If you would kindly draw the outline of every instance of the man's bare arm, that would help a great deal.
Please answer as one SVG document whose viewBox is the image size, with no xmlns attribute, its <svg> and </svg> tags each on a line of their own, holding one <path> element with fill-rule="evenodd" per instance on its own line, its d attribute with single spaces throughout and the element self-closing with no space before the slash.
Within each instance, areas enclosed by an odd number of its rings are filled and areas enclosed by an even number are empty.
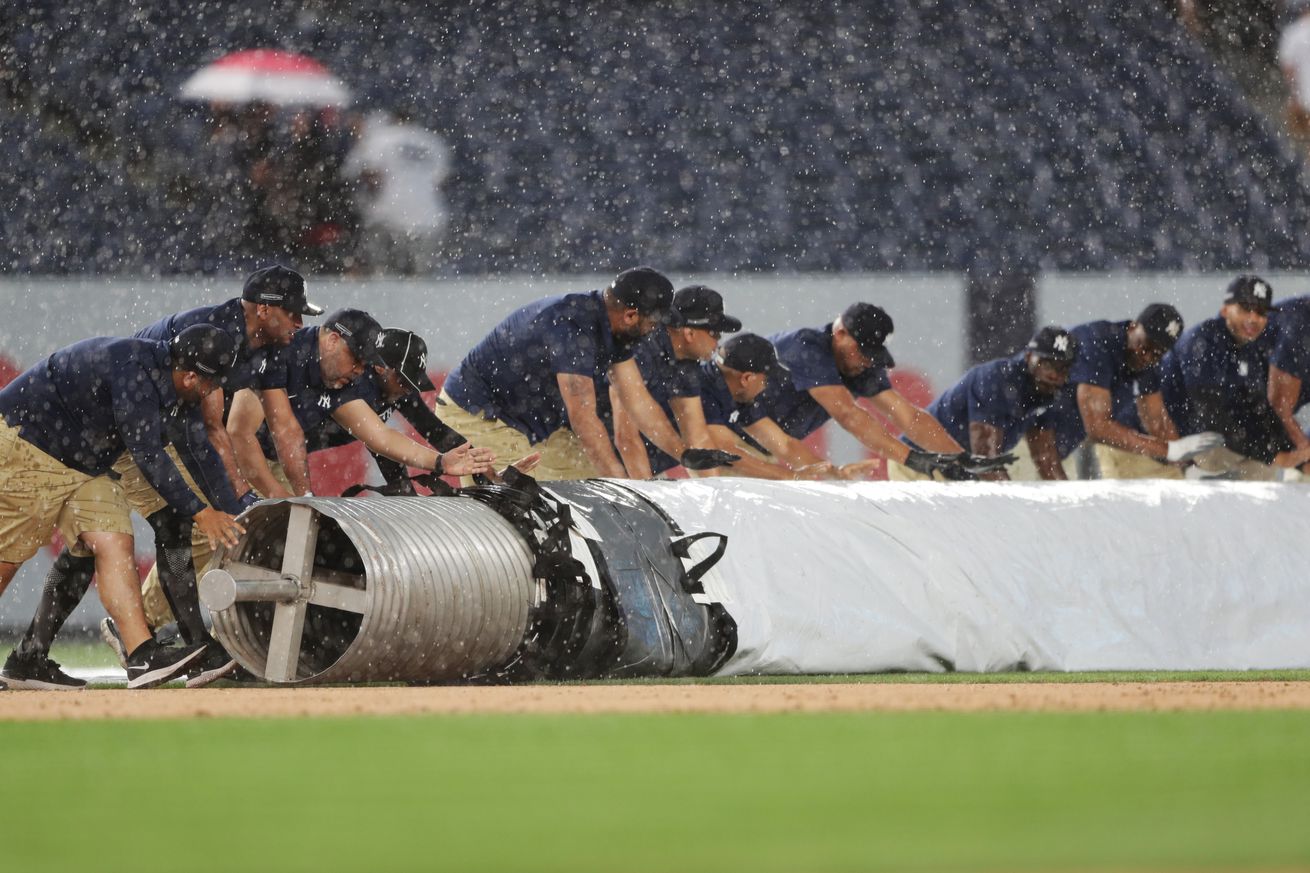
<svg viewBox="0 0 1310 873">
<path fill-rule="evenodd" d="M 832 417 L 839 425 L 872 451 L 888 459 L 903 462 L 908 456 L 910 448 L 888 433 L 885 427 L 866 410 L 859 406 L 848 389 L 839 385 L 810 388 L 809 393 Z"/>
<path fill-rule="evenodd" d="M 1301 379 L 1273 365 L 1269 365 L 1268 392 L 1269 402 L 1282 423 L 1295 448 L 1299 449 L 1310 446 L 1310 440 L 1302 430 L 1295 418 L 1296 404 L 1300 396 L 1302 385 Z"/>
<path fill-rule="evenodd" d="M 911 403 L 892 388 L 872 397 L 874 405 L 894 422 L 910 440 L 927 452 L 956 453 L 964 451 L 964 447 L 960 446 L 933 416 Z"/>
<path fill-rule="evenodd" d="M 1112 415 L 1112 395 L 1108 389 L 1081 382 L 1077 387 L 1077 401 L 1087 434 L 1094 441 L 1161 460 L 1167 458 L 1168 448 L 1164 440 L 1137 432 L 1113 420 Z"/>
<path fill-rule="evenodd" d="M 206 395 L 201 404 L 201 410 L 207 437 L 220 459 L 235 493 L 238 498 L 250 490 L 251 485 L 241 473 L 224 420 L 224 390 L 214 390 Z"/>
<path fill-rule="evenodd" d="M 984 422 L 976 422 L 970 421 L 969 426 L 970 453 L 987 457 L 995 457 L 1001 454 L 1005 432 L 1000 428 Z M 1009 479 L 1009 474 L 1003 469 L 980 475 L 979 478 L 991 481 L 1004 481 Z"/>
<path fill-rule="evenodd" d="M 1164 404 L 1162 395 L 1158 392 L 1138 397 L 1136 404 L 1139 417 L 1147 434 L 1167 442 L 1178 439 L 1179 435 L 1175 424 L 1170 417 Z"/>
<path fill-rule="evenodd" d="M 581 442 L 584 451 L 600 476 L 615 478 L 626 478 L 626 471 L 617 456 L 607 431 L 597 414 L 594 380 L 584 375 L 559 373 L 556 377 L 564 403 L 570 426 Z"/>
<path fill-rule="evenodd" d="M 645 384 L 635 360 L 629 359 L 613 365 L 610 369 L 611 384 L 616 388 L 626 410 L 642 433 L 660 449 L 675 459 L 680 459 L 688 446 L 650 393 Z"/>
<path fill-rule="evenodd" d="M 613 411 L 614 441 L 629 477 L 633 479 L 645 480 L 653 478 L 653 472 L 644 442 L 636 424 L 628 414 L 615 387 L 611 385 L 609 389 L 611 407 Z"/>
<path fill-rule="evenodd" d="M 1034 428 L 1027 431 L 1026 438 L 1034 464 L 1040 477 L 1044 480 L 1066 480 L 1067 476 L 1058 453 L 1055 431 L 1047 428 Z"/>
<path fill-rule="evenodd" d="M 244 478 L 266 497 L 277 498 L 293 496 L 273 475 L 257 437 L 258 429 L 265 419 L 261 398 L 253 389 L 244 389 L 235 393 L 228 419 L 227 427 L 236 460 Z"/>
</svg>

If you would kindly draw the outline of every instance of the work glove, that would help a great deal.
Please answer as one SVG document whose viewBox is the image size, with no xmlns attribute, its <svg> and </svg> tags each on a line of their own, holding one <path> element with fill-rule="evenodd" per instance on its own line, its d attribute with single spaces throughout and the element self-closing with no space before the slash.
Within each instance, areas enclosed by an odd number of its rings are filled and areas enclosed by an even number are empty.
<svg viewBox="0 0 1310 873">
<path fill-rule="evenodd" d="M 1224 446 L 1224 436 L 1212 431 L 1206 431 L 1167 442 L 1167 461 L 1173 463 L 1188 461 L 1204 453 Z"/>
<path fill-rule="evenodd" d="M 910 449 L 904 464 L 910 469 L 921 474 L 931 477 L 935 471 L 941 471 L 945 476 L 947 468 L 958 463 L 961 453 L 937 453 L 925 452 L 915 449 Z"/>
<path fill-rule="evenodd" d="M 973 476 L 977 476 L 1001 470 L 1008 465 L 1018 460 L 1014 454 L 1006 454 L 990 457 L 964 452 L 956 456 L 957 461 L 951 466 Z"/>
<path fill-rule="evenodd" d="M 739 455 L 715 449 L 687 448 L 680 458 L 681 465 L 688 470 L 702 471 L 727 466 L 741 459 Z"/>
</svg>

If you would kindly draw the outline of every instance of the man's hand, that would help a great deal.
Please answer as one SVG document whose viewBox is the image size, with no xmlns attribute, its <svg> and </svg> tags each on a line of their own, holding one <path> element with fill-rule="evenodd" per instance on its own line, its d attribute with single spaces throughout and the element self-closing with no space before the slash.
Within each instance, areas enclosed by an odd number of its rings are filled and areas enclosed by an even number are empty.
<svg viewBox="0 0 1310 873">
<path fill-rule="evenodd" d="M 540 452 L 535 452 L 515 461 L 511 466 L 515 468 L 518 472 L 525 474 L 530 474 L 532 470 L 536 469 L 542 460 L 542 456 Z"/>
<path fill-rule="evenodd" d="M 953 466 L 959 470 L 971 476 L 977 476 L 1001 470 L 1008 465 L 1017 461 L 1017 456 L 1013 454 L 1006 454 L 989 456 L 967 453 L 961 453 Z"/>
<path fill-rule="evenodd" d="M 729 466 L 740 459 L 739 455 L 717 449 L 689 448 L 681 454 L 680 462 L 685 469 L 699 471 Z"/>
<path fill-rule="evenodd" d="M 841 472 L 829 462 L 825 461 L 799 467 L 793 470 L 793 479 L 799 481 L 819 481 L 840 478 Z"/>
<path fill-rule="evenodd" d="M 1173 463 L 1189 461 L 1200 455 L 1224 445 L 1224 438 L 1221 434 L 1211 431 L 1207 431 L 1167 442 L 1167 461 Z"/>
<path fill-rule="evenodd" d="M 211 549 L 216 549 L 219 544 L 230 547 L 234 547 L 238 544 L 240 536 L 245 533 L 245 528 L 237 522 L 235 516 L 207 507 L 193 517 L 193 523 L 207 539 Z"/>
<path fill-rule="evenodd" d="M 838 470 L 840 478 L 848 480 L 865 480 L 873 473 L 881 468 L 884 462 L 882 459 L 867 459 L 860 461 L 854 462 L 843 465 Z"/>
<path fill-rule="evenodd" d="M 495 452 L 488 448 L 473 447 L 467 444 L 439 455 L 438 474 L 446 475 L 470 476 L 491 471 L 495 460 Z"/>
</svg>

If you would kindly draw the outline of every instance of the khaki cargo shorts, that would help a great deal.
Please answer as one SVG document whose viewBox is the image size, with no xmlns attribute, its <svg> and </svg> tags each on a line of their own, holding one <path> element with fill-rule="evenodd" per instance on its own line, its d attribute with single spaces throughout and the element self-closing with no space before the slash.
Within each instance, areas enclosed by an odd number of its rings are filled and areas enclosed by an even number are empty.
<svg viewBox="0 0 1310 873">
<path fill-rule="evenodd" d="M 575 433 L 567 428 L 561 428 L 539 443 L 532 444 L 524 434 L 504 422 L 469 412 L 457 405 L 443 389 L 434 410 L 439 419 L 467 439 L 473 446 L 492 449 L 496 455 L 496 467 L 500 469 L 528 454 L 539 451 L 542 455 L 542 462 L 531 474 L 540 481 L 589 479 L 598 475 Z M 466 485 L 472 484 L 471 477 L 463 477 L 461 481 Z"/>
<path fill-rule="evenodd" d="M 93 477 L 68 467 L 19 436 L 17 429 L 0 420 L 0 562 L 22 564 L 50 541 L 52 530 L 57 527 L 69 545 L 76 543 L 81 532 L 131 533 L 130 511 L 123 491 L 118 483 L 105 476 Z"/>
</svg>

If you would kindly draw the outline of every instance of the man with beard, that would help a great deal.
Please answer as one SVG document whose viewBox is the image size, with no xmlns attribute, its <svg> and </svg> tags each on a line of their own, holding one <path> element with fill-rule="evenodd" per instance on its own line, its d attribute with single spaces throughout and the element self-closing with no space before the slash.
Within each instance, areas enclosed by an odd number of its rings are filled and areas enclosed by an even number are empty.
<svg viewBox="0 0 1310 873">
<path fill-rule="evenodd" d="M 1011 452 L 1025 439 L 1040 479 L 1067 479 L 1057 446 L 1056 431 L 1051 411 L 1057 396 L 1066 383 L 1078 352 L 1077 340 L 1062 327 L 1043 327 L 1020 353 L 976 366 L 929 405 L 928 411 L 954 439 L 978 456 L 994 457 Z M 1003 468 L 981 475 L 982 479 L 1003 480 L 1011 478 Z M 903 478 L 930 478 L 906 470 Z"/>
<path fill-rule="evenodd" d="M 691 469 L 718 468 L 732 459 L 717 450 L 688 448 L 649 395 L 633 356 L 635 344 L 662 323 L 669 311 L 674 291 L 669 279 L 650 267 L 637 267 L 623 271 L 603 290 L 546 298 L 517 309 L 489 333 L 450 374 L 438 399 L 437 416 L 476 445 L 492 449 L 499 458 L 514 458 L 540 452 L 541 461 L 535 475 L 542 480 L 582 479 L 599 476 L 626 478 L 628 473 L 618 456 L 598 410 L 607 376 L 639 429 L 661 449 Z"/>
</svg>

